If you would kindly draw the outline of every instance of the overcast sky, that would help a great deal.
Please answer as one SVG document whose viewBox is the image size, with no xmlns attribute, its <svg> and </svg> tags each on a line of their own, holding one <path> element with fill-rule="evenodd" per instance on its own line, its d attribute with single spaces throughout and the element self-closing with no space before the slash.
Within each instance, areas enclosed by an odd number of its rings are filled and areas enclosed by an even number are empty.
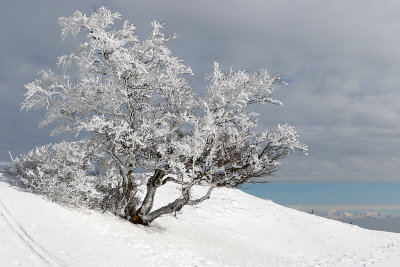
<svg viewBox="0 0 400 267">
<path fill-rule="evenodd" d="M 281 73 L 289 85 L 277 89 L 276 97 L 284 102 L 284 107 L 259 107 L 261 125 L 268 127 L 281 123 L 289 123 L 297 128 L 303 141 L 309 146 L 309 155 L 295 154 L 283 161 L 280 172 L 269 180 L 273 182 L 336 181 L 386 181 L 400 182 L 400 15 L 400 1 L 344 0 L 261 0 L 231 1 L 207 0 L 198 1 L 180 0 L 165 1 L 137 0 L 92 1 L 17 0 L 2 2 L 0 13 L 1 54 L 0 73 L 0 160 L 9 161 L 8 150 L 16 155 L 27 151 L 35 146 L 57 141 L 66 137 L 49 137 L 51 128 L 38 128 L 38 124 L 43 113 L 37 111 L 23 112 L 19 111 L 25 90 L 24 85 L 38 77 L 39 70 L 54 69 L 57 57 L 70 52 L 77 46 L 78 40 L 69 39 L 61 41 L 58 17 L 69 16 L 76 10 L 91 14 L 92 5 L 104 5 L 136 25 L 139 36 L 146 36 L 151 28 L 149 24 L 153 19 L 169 22 L 166 31 L 179 33 L 179 39 L 172 42 L 170 47 L 175 55 L 181 58 L 195 73 L 193 85 L 198 93 L 205 89 L 204 75 L 212 71 L 213 61 L 219 61 L 223 69 L 245 69 L 253 73 L 264 67 L 274 73 Z"/>
</svg>

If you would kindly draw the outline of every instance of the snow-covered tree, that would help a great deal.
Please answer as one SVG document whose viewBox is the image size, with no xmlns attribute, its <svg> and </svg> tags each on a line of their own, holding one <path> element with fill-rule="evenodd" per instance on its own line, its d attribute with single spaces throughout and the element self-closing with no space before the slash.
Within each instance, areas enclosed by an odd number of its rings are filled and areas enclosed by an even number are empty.
<svg viewBox="0 0 400 267">
<path fill-rule="evenodd" d="M 221 72 L 218 64 L 214 62 L 214 72 L 207 77 L 210 83 L 206 93 L 200 97 L 195 95 L 188 81 L 192 71 L 165 46 L 169 40 L 174 39 L 177 35 L 165 35 L 162 31 L 164 24 L 152 21 L 153 30 L 147 39 L 141 42 L 134 32 L 135 27 L 125 20 L 117 30 L 114 24 L 121 16 L 102 7 L 89 16 L 77 11 L 70 17 L 59 19 L 62 30 L 62 37 L 75 36 L 83 30 L 87 36 L 87 41 L 81 43 L 73 53 L 60 57 L 58 61 L 58 71 L 43 71 L 40 78 L 26 85 L 27 90 L 22 108 L 26 110 L 45 108 L 46 114 L 40 125 L 57 124 L 52 134 L 71 132 L 77 135 L 81 132 L 89 133 L 90 137 L 84 141 L 90 144 L 90 156 L 86 157 L 101 175 L 112 180 L 120 199 L 122 216 L 134 223 L 147 225 L 161 215 L 178 211 L 185 205 L 195 205 L 208 198 L 215 187 L 236 187 L 254 178 L 266 176 L 276 171 L 279 160 L 295 150 L 306 151 L 307 147 L 298 140 L 298 135 L 292 126 L 280 125 L 273 129 L 256 131 L 258 114 L 250 111 L 249 106 L 258 103 L 282 104 L 271 96 L 274 85 L 283 83 L 280 78 L 263 70 L 255 75 L 240 71 Z M 154 198 L 158 188 L 168 183 L 175 183 L 180 189 L 181 195 L 170 203 L 157 209 L 153 209 Z M 146 171 L 153 173 L 147 180 L 144 192 L 140 194 L 139 174 Z M 192 193 L 193 186 L 207 187 L 204 195 L 195 197 Z M 81 175 L 78 169 L 74 175 Z M 55 153 L 53 157 L 63 157 Z"/>
<path fill-rule="evenodd" d="M 51 144 L 36 148 L 29 152 L 13 160 L 10 171 L 18 175 L 17 183 L 21 186 L 28 188 L 33 191 L 45 195 L 54 201 L 67 204 L 92 206 L 97 207 L 104 197 L 101 192 L 92 187 L 95 176 L 89 177 L 87 173 L 93 171 L 94 167 L 90 158 L 93 151 L 89 140 L 82 140 L 74 143 L 63 142 L 52 145 Z"/>
</svg>

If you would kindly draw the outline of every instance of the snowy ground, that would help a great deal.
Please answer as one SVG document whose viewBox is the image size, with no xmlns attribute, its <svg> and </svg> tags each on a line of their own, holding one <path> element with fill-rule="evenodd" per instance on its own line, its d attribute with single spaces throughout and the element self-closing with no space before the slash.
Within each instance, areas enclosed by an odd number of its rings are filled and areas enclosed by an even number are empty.
<svg viewBox="0 0 400 267">
<path fill-rule="evenodd" d="M 0 266 L 242 266 L 400 266 L 400 234 L 367 230 L 354 226 L 308 214 L 280 206 L 270 201 L 259 199 L 238 190 L 226 189 L 219 189 L 212 193 L 212 198 L 195 207 L 185 207 L 177 217 L 166 216 L 155 221 L 150 228 L 133 225 L 108 214 L 102 214 L 94 211 L 69 209 L 50 202 L 38 196 L 14 188 L 4 181 L 5 177 L 0 174 L 0 224 Z M 171 187 L 165 190 L 158 201 L 158 205 L 170 197 L 175 188 Z"/>
</svg>

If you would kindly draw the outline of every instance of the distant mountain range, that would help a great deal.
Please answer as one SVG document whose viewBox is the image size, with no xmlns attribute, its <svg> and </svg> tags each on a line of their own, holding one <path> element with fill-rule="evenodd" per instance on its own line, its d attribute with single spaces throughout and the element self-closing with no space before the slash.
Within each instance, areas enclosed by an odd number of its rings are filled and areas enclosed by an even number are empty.
<svg viewBox="0 0 400 267">
<path fill-rule="evenodd" d="M 336 220 L 347 223 L 357 225 L 363 228 L 374 230 L 378 230 L 392 232 L 400 233 L 400 215 L 394 214 L 390 214 L 390 210 L 350 210 L 333 208 L 328 210 L 325 206 L 324 209 L 310 209 L 310 206 L 304 207 L 300 206 L 295 208 L 296 209 L 323 217 Z"/>
</svg>

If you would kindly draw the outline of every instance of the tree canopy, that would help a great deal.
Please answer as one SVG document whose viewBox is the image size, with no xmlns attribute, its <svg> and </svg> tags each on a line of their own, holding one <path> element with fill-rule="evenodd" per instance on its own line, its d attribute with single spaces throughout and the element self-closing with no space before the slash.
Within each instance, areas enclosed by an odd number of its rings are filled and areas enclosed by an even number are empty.
<svg viewBox="0 0 400 267">
<path fill-rule="evenodd" d="M 132 222 L 147 225 L 161 215 L 177 211 L 186 205 L 195 205 L 208 198 L 215 187 L 236 187 L 252 179 L 270 175 L 277 170 L 279 160 L 296 150 L 306 151 L 308 147 L 299 140 L 295 128 L 286 124 L 261 131 L 257 131 L 257 113 L 251 111 L 250 105 L 267 103 L 281 105 L 272 95 L 274 86 L 283 83 L 280 77 L 263 70 L 255 74 L 250 74 L 243 70 L 222 72 L 218 63 L 214 63 L 214 71 L 206 77 L 209 83 L 205 93 L 200 96 L 194 93 L 189 81 L 192 71 L 183 61 L 173 56 L 166 44 L 177 35 L 166 35 L 162 30 L 165 25 L 154 20 L 151 24 L 153 29 L 148 38 L 142 41 L 134 34 L 135 27 L 126 20 L 119 28 L 114 25 L 121 17 L 119 13 L 114 13 L 102 6 L 89 16 L 77 11 L 70 17 L 59 19 L 63 39 L 70 35 L 75 37 L 82 31 L 86 33 L 87 38 L 72 54 L 61 56 L 58 61 L 58 71 L 43 71 L 40 78 L 26 85 L 27 91 L 22 106 L 24 110 L 45 109 L 46 113 L 40 125 L 56 124 L 52 134 L 71 132 L 77 135 L 82 132 L 89 133 L 89 137 L 80 141 L 62 144 L 73 149 L 64 149 L 63 164 L 68 167 L 69 173 L 80 174 L 77 169 L 85 171 L 85 175 L 98 178 L 92 190 L 98 190 L 107 201 L 111 202 L 115 212 Z M 47 154 L 52 153 L 53 166 L 60 163 L 52 146 L 14 160 L 14 171 L 27 183 L 46 173 L 43 161 L 50 160 Z M 175 183 L 180 189 L 181 195 L 170 203 L 153 211 L 154 197 L 158 188 L 167 183 Z M 89 163 L 85 164 L 70 162 L 65 165 L 65 158 L 73 158 L 77 151 L 81 151 L 80 157 Z M 203 196 L 193 197 L 192 190 L 194 186 L 208 187 Z M 75 174 L 73 186 L 87 180 Z M 52 176 L 65 177 L 65 172 L 58 174 L 53 172 Z M 37 170 L 29 177 L 27 169 Z M 36 160 L 36 165 L 24 164 Z M 144 172 L 152 174 L 145 178 Z"/>
</svg>

